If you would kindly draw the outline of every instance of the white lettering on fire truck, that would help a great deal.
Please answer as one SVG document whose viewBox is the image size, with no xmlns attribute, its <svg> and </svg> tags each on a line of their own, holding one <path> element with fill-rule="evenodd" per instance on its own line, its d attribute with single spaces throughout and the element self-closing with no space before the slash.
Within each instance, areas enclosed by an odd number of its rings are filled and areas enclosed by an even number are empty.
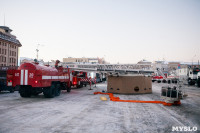
<svg viewBox="0 0 200 133">
<path fill-rule="evenodd" d="M 35 73 L 29 73 L 29 78 L 33 78 L 34 74 Z"/>
<path fill-rule="evenodd" d="M 18 75 L 19 77 L 19 73 L 15 73 L 16 78 Z"/>
</svg>

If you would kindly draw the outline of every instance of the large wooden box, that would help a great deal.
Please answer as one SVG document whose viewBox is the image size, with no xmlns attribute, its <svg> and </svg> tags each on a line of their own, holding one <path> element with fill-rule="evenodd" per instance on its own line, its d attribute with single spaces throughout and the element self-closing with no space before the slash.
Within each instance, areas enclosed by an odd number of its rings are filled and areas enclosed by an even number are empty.
<svg viewBox="0 0 200 133">
<path fill-rule="evenodd" d="M 108 76 L 107 85 L 107 91 L 108 93 L 125 94 L 137 94 L 152 93 L 152 81 L 151 77 L 147 77 L 143 75 L 110 75 Z"/>
</svg>

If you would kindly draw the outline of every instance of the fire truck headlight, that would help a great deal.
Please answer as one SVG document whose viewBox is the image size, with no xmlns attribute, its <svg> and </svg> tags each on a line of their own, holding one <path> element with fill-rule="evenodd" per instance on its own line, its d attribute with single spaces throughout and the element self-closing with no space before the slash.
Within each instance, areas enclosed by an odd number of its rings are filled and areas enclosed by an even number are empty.
<svg viewBox="0 0 200 133">
<path fill-rule="evenodd" d="M 38 82 L 36 79 L 35 83 L 37 84 Z"/>
</svg>

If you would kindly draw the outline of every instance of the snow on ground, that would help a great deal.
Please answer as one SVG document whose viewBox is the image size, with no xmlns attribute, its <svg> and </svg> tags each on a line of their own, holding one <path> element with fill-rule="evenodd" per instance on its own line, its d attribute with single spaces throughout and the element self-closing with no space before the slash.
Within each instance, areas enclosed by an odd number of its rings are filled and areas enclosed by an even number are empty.
<svg viewBox="0 0 200 133">
<path fill-rule="evenodd" d="M 172 126 L 187 126 L 192 127 L 196 126 L 200 132 L 200 122 L 199 118 L 200 114 L 200 88 L 183 86 L 187 90 L 188 97 L 182 101 L 181 106 L 164 106 L 161 104 L 139 103 L 132 103 L 116 102 L 110 101 L 107 95 L 108 101 L 101 101 L 99 97 L 103 95 L 92 95 L 96 91 L 106 90 L 106 83 L 97 84 L 97 87 L 92 90 L 88 90 L 90 86 L 79 89 L 73 89 L 70 93 L 64 92 L 58 97 L 51 99 L 44 98 L 42 94 L 38 96 L 29 98 L 21 98 L 18 92 L 13 93 L 1 92 L 0 95 L 0 133 L 47 133 L 67 133 L 65 132 L 74 133 L 100 133 L 104 132 L 109 133 L 115 132 L 116 133 L 130 133 L 134 132 L 139 133 L 149 133 L 172 132 Z M 153 83 L 153 94 L 133 95 L 114 95 L 120 97 L 120 99 L 141 100 L 160 100 L 160 94 L 161 88 L 164 84 Z"/>
</svg>

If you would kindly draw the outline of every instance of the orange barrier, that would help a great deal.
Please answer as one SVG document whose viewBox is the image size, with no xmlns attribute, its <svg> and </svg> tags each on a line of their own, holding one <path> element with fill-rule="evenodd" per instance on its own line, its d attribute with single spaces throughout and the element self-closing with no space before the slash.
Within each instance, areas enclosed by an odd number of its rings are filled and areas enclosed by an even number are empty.
<svg viewBox="0 0 200 133">
<path fill-rule="evenodd" d="M 181 102 L 179 101 L 172 103 L 167 103 L 163 101 L 148 101 L 134 100 L 122 100 L 118 97 L 114 97 L 112 93 L 106 93 L 98 92 L 94 92 L 94 95 L 99 94 L 109 95 L 110 101 L 121 102 L 126 102 L 141 103 L 148 103 L 163 104 L 164 106 L 179 105 L 181 104 Z"/>
</svg>

